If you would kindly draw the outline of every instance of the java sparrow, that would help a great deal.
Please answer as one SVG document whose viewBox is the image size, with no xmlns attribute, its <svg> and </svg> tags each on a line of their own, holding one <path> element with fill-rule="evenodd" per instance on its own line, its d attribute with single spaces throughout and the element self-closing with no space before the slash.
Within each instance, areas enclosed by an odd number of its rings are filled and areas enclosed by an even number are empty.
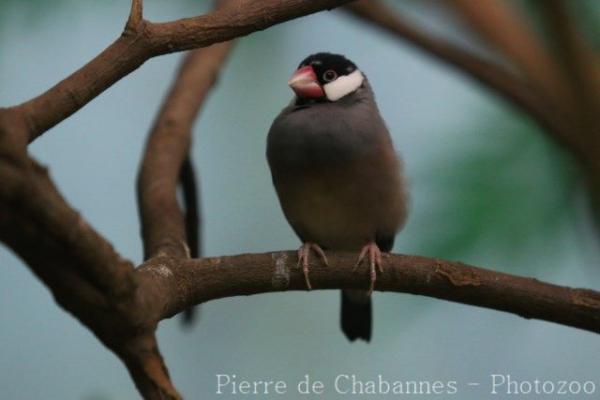
<svg viewBox="0 0 600 400">
<path fill-rule="evenodd" d="M 341 311 L 341 327 L 348 339 L 353 342 L 357 338 L 370 341 L 372 328 L 372 312 L 371 297 L 378 268 L 381 272 L 382 253 L 391 251 L 396 233 L 405 222 L 407 211 L 407 198 L 399 161 L 393 146 L 391 138 L 377 107 L 372 90 L 366 78 L 353 62 L 341 55 L 326 53 L 316 53 L 303 60 L 288 83 L 296 95 L 274 120 L 267 137 L 267 158 L 273 181 L 284 215 L 303 244 L 298 251 L 298 264 L 303 267 L 307 288 L 311 288 L 308 275 L 310 250 L 314 251 L 327 264 L 325 250 L 361 251 L 356 268 L 368 256 L 370 283 L 368 290 L 342 290 Z"/>
</svg>

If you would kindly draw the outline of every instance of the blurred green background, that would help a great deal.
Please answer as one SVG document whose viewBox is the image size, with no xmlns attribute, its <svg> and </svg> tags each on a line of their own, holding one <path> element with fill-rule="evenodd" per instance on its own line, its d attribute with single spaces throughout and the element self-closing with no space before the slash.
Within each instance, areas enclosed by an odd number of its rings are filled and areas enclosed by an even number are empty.
<svg viewBox="0 0 600 400">
<path fill-rule="evenodd" d="M 410 221 L 397 238 L 395 251 L 447 258 L 560 284 L 600 289 L 600 252 L 581 178 L 574 162 L 550 141 L 531 120 L 467 78 L 402 43 L 335 11 L 299 19 L 244 38 L 238 43 L 197 124 L 193 155 L 200 174 L 204 219 L 205 252 L 208 256 L 296 248 L 299 244 L 280 211 L 264 156 L 266 134 L 273 118 L 292 96 L 285 82 L 301 58 L 318 50 L 345 53 L 368 75 L 405 166 L 411 193 Z M 160 323 L 159 341 L 176 386 L 187 399 L 230 397 L 216 394 L 216 374 L 236 374 L 239 379 L 283 379 L 292 385 L 308 373 L 328 385 L 322 398 L 337 398 L 330 385 L 337 374 L 357 374 L 362 380 L 375 379 L 379 373 L 389 380 L 458 380 L 460 399 L 488 398 L 490 373 L 510 374 L 516 379 L 561 379 L 596 382 L 600 394 L 600 338 L 594 334 L 539 321 L 527 321 L 512 315 L 411 295 L 375 293 L 375 333 L 371 344 L 349 344 L 338 329 L 339 294 L 336 290 L 232 298 L 204 304 L 200 321 L 191 329 L 183 329 L 179 317 Z M 64 195 L 123 255 L 139 263 L 142 256 L 134 189 L 135 177 L 145 138 L 181 55 L 154 58 L 33 144 L 30 151 L 47 166 Z M 139 397 L 123 365 L 91 333 L 55 304 L 49 292 L 7 248 L 0 246 L 0 385 L 3 399 L 127 399 Z M 95 56 L 120 34 L 130 6 L 126 0 L 76 0 L 34 1 L 0 0 L 0 105 L 13 105 L 40 93 Z M 426 28 L 478 50 L 478 44 L 453 23 L 439 1 L 399 1 L 393 3 Z M 208 9 L 208 2 L 146 0 L 145 17 L 159 22 L 196 14 Z M 589 33 L 598 32 L 598 2 L 576 0 L 581 26 Z M 482 382 L 480 387 L 468 387 L 467 382 Z M 285 398 L 306 398 L 292 393 Z"/>
</svg>

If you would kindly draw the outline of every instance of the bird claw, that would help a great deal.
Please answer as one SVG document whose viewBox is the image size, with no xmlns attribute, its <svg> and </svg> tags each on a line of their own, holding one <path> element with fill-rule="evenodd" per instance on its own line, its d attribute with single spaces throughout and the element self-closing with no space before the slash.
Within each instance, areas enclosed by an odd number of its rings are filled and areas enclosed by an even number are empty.
<svg viewBox="0 0 600 400">
<path fill-rule="evenodd" d="M 382 253 L 378 247 L 373 241 L 364 246 L 361 250 L 358 260 L 353 269 L 353 272 L 355 272 L 368 254 L 369 260 L 369 268 L 370 284 L 368 294 L 370 296 L 374 290 L 374 286 L 376 281 L 377 275 L 377 271 L 383 274 L 382 257 Z"/>
<path fill-rule="evenodd" d="M 310 250 L 313 249 L 322 260 L 326 266 L 329 266 L 327 258 L 324 251 L 322 250 L 320 246 L 315 243 L 309 242 L 305 242 L 298 250 L 298 267 L 302 266 L 303 273 L 308 290 L 312 289 L 309 278 L 309 260 Z"/>
</svg>

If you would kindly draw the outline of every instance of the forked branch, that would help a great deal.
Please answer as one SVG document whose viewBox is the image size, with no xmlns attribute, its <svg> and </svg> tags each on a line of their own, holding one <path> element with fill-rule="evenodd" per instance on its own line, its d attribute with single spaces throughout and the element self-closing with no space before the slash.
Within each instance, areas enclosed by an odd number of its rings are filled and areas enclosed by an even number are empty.
<svg viewBox="0 0 600 400">
<path fill-rule="evenodd" d="M 31 142 L 55 125 L 67 118 L 116 82 L 136 69 L 151 57 L 196 48 L 209 46 L 214 43 L 225 41 L 267 28 L 273 25 L 323 10 L 335 8 L 352 0 L 267 0 L 257 1 L 231 0 L 229 5 L 207 14 L 166 23 L 153 23 L 142 19 L 142 0 L 133 0 L 131 14 L 123 34 L 95 58 L 80 69 L 44 93 L 26 102 L 11 109 L 12 114 L 16 114 L 27 123 L 28 142 Z"/>
</svg>

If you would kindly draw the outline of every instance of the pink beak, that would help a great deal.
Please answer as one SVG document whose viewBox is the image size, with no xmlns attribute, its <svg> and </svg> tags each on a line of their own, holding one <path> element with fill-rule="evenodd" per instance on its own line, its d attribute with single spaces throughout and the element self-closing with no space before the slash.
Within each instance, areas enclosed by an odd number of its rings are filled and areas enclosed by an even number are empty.
<svg viewBox="0 0 600 400">
<path fill-rule="evenodd" d="M 315 72 L 311 66 L 305 66 L 297 70 L 288 81 L 288 84 L 296 94 L 298 97 L 305 98 L 319 98 L 324 96 L 324 91 L 317 79 Z"/>
</svg>

